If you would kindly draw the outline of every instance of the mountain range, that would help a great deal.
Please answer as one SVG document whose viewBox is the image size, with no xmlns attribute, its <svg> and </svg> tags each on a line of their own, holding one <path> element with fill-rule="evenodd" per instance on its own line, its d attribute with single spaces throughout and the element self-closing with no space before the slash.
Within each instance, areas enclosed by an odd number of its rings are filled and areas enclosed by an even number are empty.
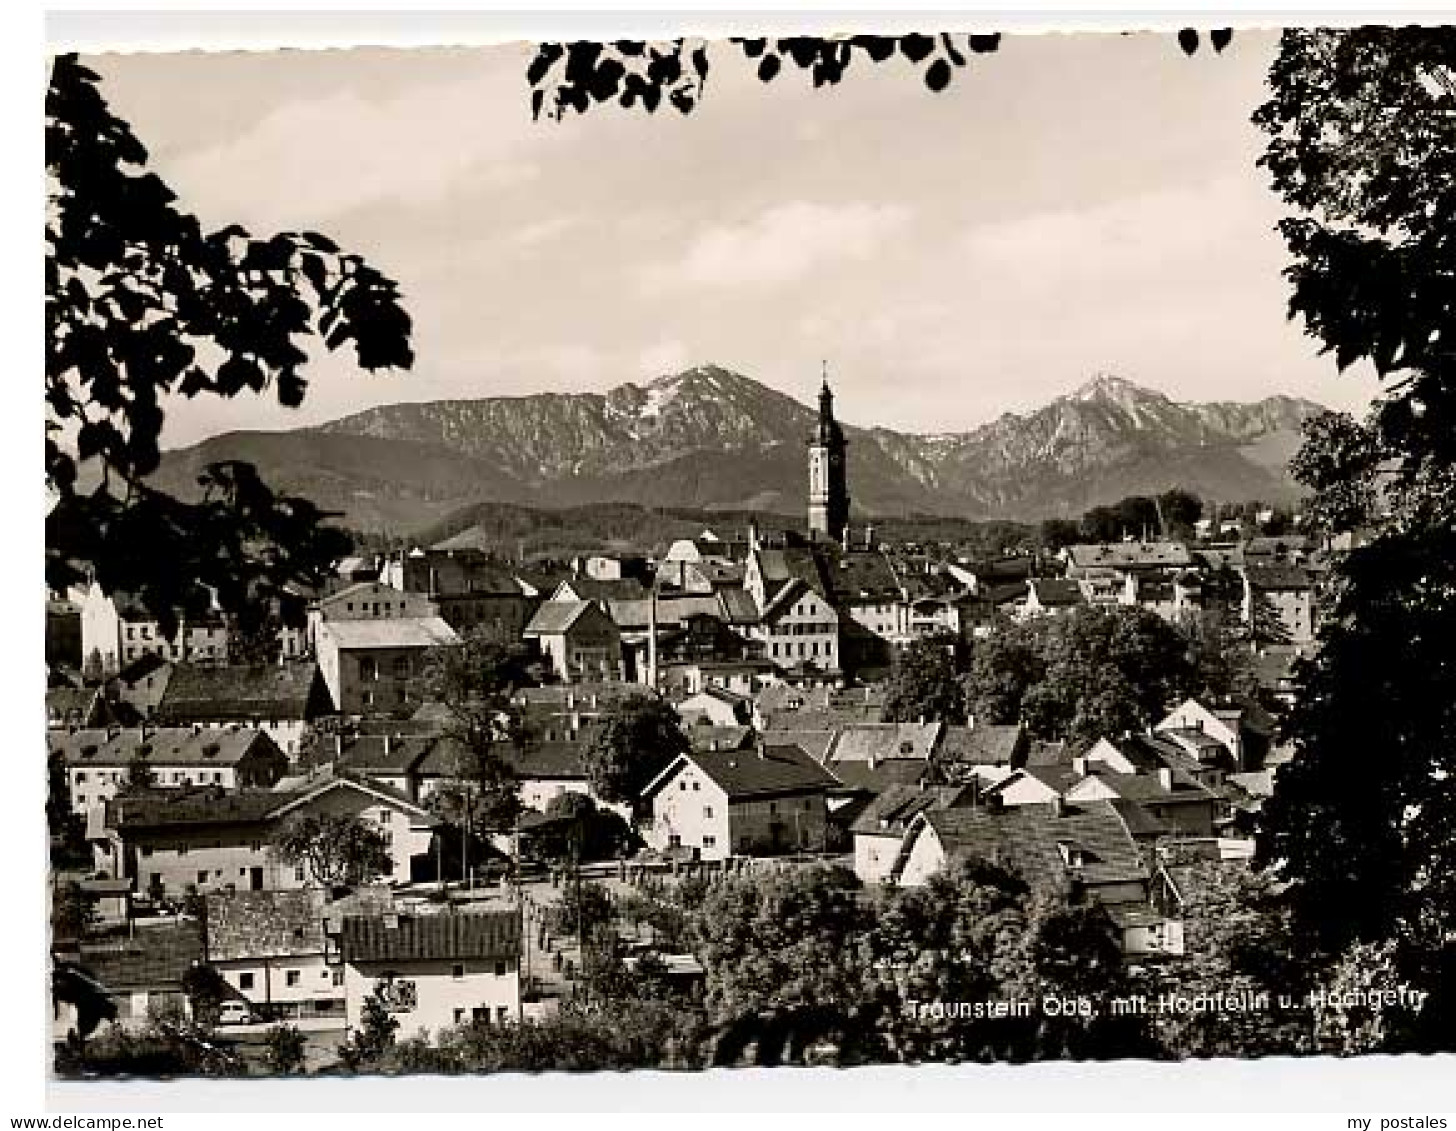
<svg viewBox="0 0 1456 1131">
<path fill-rule="evenodd" d="M 489 501 L 551 508 L 621 501 L 648 506 L 802 514 L 807 499 L 805 445 L 816 411 L 750 378 L 710 364 L 642 384 L 626 383 L 604 393 L 544 394 L 380 406 L 318 426 L 283 432 L 238 431 L 166 453 L 154 483 L 188 496 L 203 465 L 226 458 L 252 461 L 274 487 L 310 497 L 358 529 L 410 533 L 471 504 Z M 1179 485 L 1207 499 L 1285 501 L 1298 494 L 1284 467 L 1297 445 L 1301 421 L 1323 408 L 1306 400 L 1277 395 L 1254 403 L 1184 403 L 1114 376 L 1103 375 L 1034 411 L 1008 414 L 969 432 L 925 435 L 846 425 L 849 485 L 855 515 L 919 514 L 1028 520 L 1079 513 L 1093 505 Z"/>
</svg>

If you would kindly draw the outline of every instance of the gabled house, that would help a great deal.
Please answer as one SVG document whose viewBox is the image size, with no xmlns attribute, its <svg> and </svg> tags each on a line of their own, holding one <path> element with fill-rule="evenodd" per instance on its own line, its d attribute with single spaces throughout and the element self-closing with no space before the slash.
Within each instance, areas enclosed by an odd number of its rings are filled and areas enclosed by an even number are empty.
<svg viewBox="0 0 1456 1131">
<path fill-rule="evenodd" d="M 47 729 L 93 729 L 106 726 L 111 720 L 111 712 L 101 687 L 51 687 L 46 692 Z"/>
<path fill-rule="evenodd" d="M 830 598 L 830 588 L 823 575 L 820 562 L 811 547 L 787 545 L 779 548 L 758 548 L 751 553 L 745 566 L 744 589 L 752 596 L 760 617 L 750 633 L 763 644 L 763 656 L 785 669 L 804 667 L 833 672 L 841 668 L 840 617 Z"/>
<path fill-rule="evenodd" d="M 524 639 L 535 642 L 549 660 L 553 673 L 564 682 L 569 683 L 585 680 L 622 680 L 626 677 L 620 631 L 599 603 L 593 600 L 553 599 L 540 606 L 524 630 Z"/>
<path fill-rule="evenodd" d="M 433 648 L 457 645 L 461 638 L 438 616 L 408 616 L 401 614 L 321 620 L 316 629 L 315 646 L 318 664 L 335 710 L 350 715 L 404 710 L 419 700 L 418 681 L 423 672 L 425 655 Z M 403 596 L 386 586 L 380 586 L 388 601 Z"/>
<path fill-rule="evenodd" d="M 266 733 L 244 729 L 204 730 L 200 728 L 112 728 L 105 730 L 50 731 L 47 737 L 49 749 L 60 756 L 66 768 L 73 811 L 83 815 L 103 808 L 127 784 L 133 763 L 149 767 L 155 787 L 210 786 L 226 789 L 269 788 L 287 772 L 288 760 Z"/>
<path fill-rule="evenodd" d="M 1261 768 L 1275 737 L 1276 726 L 1273 717 L 1257 703 L 1244 697 L 1226 697 L 1219 700 L 1193 696 L 1179 704 L 1153 728 L 1155 734 L 1177 741 L 1201 762 L 1223 766 L 1230 771 L 1247 771 Z"/>
<path fill-rule="evenodd" d="M 477 549 L 417 549 L 391 558 L 384 566 L 381 579 L 399 592 L 420 594 L 435 605 L 441 618 L 459 633 L 477 635 L 503 644 L 517 641 L 540 600 L 528 594 L 526 587 L 516 576 L 512 568 Z"/>
<path fill-rule="evenodd" d="M 150 926 L 130 936 L 81 940 L 76 960 L 81 969 L 104 988 L 116 1009 L 116 1023 L 126 1030 L 143 1029 L 154 1016 L 167 1011 L 190 1017 L 191 1010 L 182 985 L 187 971 L 204 959 L 203 934 L 197 922 L 181 921 L 169 926 Z"/>
<path fill-rule="evenodd" d="M 893 785 L 872 799 L 849 826 L 854 848 L 854 872 L 865 885 L 891 881 L 904 836 L 915 817 L 929 810 L 954 808 L 973 804 L 975 787 L 968 784 L 948 786 Z"/>
<path fill-rule="evenodd" d="M 676 703 L 676 709 L 684 724 L 690 726 L 703 718 L 715 727 L 734 727 L 748 724 L 752 717 L 752 704 L 748 698 L 719 687 L 709 687 Z"/>
<path fill-rule="evenodd" d="M 372 824 L 386 835 L 393 866 L 387 882 L 408 884 L 416 873 L 427 873 L 431 867 L 430 848 L 437 821 L 431 813 L 399 792 L 373 781 L 326 771 L 292 789 L 227 791 L 217 788 L 155 791 L 116 798 L 108 807 L 104 826 L 93 838 L 99 868 L 132 881 L 137 891 L 156 898 L 178 898 L 190 887 L 201 893 L 229 890 L 270 891 L 308 887 L 312 880 L 303 867 L 286 864 L 275 856 L 270 847 L 281 824 L 294 814 L 348 814 Z"/>
<path fill-rule="evenodd" d="M 331 709 L 329 692 L 316 665 L 310 661 L 262 665 L 234 665 L 206 667 L 188 664 L 175 665 L 155 711 L 156 720 L 163 726 L 201 726 L 207 729 L 248 728 L 265 732 L 292 761 L 300 752 L 312 723 Z"/>
<path fill-rule="evenodd" d="M 1205 838 L 1214 836 L 1216 819 L 1223 815 L 1224 799 L 1206 787 L 1166 767 L 1153 774 L 1122 774 L 1093 771 L 1066 790 L 1064 796 L 1068 802 L 1122 801 L 1136 804 L 1156 820 L 1171 827 L 1176 833 L 1186 837 Z"/>
<path fill-rule="evenodd" d="M 205 961 L 216 968 L 236 994 L 248 1002 L 256 1015 L 271 1019 L 286 1020 L 319 1017 L 344 1017 L 344 970 L 326 962 L 325 909 L 328 894 L 318 889 L 303 890 L 210 892 L 205 898 Z"/>
<path fill-rule="evenodd" d="M 1150 870 L 1123 820 L 1112 805 L 1106 802 L 1076 804 L 1059 801 L 1043 805 L 993 808 L 983 806 L 926 810 L 915 817 L 907 830 L 892 873 L 899 886 L 920 886 L 949 863 L 968 858 L 983 860 L 1018 874 L 1034 891 L 1069 891 L 1074 902 L 1093 902 L 1108 905 L 1148 905 Z"/>
<path fill-rule="evenodd" d="M 679 756 L 642 790 L 641 800 L 653 816 L 643 835 L 650 847 L 660 851 L 689 853 L 704 860 L 723 859 L 731 855 L 776 855 L 788 852 L 824 850 L 827 839 L 827 796 L 840 782 L 797 745 L 777 745 L 767 740 L 748 750 L 696 751 Z"/>
<path fill-rule="evenodd" d="M 1087 603 L 1081 588 L 1075 580 L 1054 578 L 1032 578 L 1027 580 L 1027 591 L 1019 612 L 1021 616 L 1027 618 L 1060 616 L 1068 614 Z"/>
<path fill-rule="evenodd" d="M 352 1029 L 359 1027 L 365 1000 L 377 994 L 398 1023 L 401 1036 L 413 1036 L 421 1032 L 437 1037 L 442 1029 L 469 1024 L 505 1025 L 521 1020 L 520 962 L 523 943 L 520 911 L 515 909 L 456 911 L 422 914 L 391 913 L 343 918 L 338 935 L 338 953 L 344 977 L 347 1026 Z"/>
</svg>

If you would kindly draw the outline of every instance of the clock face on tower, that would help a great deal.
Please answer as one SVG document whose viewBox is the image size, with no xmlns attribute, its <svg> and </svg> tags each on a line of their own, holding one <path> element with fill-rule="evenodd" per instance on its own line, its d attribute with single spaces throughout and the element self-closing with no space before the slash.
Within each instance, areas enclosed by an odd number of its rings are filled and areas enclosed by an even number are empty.
<svg viewBox="0 0 1456 1131">
<path fill-rule="evenodd" d="M 842 430 L 833 415 L 832 394 L 826 383 L 820 393 L 820 407 L 816 429 L 809 446 L 809 528 L 812 533 L 838 541 L 842 540 L 847 523 L 849 500 L 846 479 L 845 441 Z"/>
</svg>

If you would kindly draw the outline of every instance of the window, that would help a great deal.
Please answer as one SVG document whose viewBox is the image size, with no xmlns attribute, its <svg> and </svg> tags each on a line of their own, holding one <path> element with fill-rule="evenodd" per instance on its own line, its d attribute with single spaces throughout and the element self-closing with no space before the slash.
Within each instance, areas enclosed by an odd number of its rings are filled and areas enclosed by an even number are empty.
<svg viewBox="0 0 1456 1131">
<path fill-rule="evenodd" d="M 714 847 L 716 843 L 716 838 L 711 835 L 703 835 L 702 842 L 703 847 L 708 848 Z"/>
<path fill-rule="evenodd" d="M 300 985 L 301 981 L 301 971 L 297 970 L 288 970 L 286 973 L 286 985 L 289 987 L 296 987 Z"/>
<path fill-rule="evenodd" d="M 504 977 L 508 972 L 508 963 L 504 960 L 496 960 L 494 968 L 495 977 Z"/>
<path fill-rule="evenodd" d="M 714 814 L 711 806 L 704 806 L 703 814 L 705 818 L 712 818 Z"/>
<path fill-rule="evenodd" d="M 344 970 L 336 970 L 332 972 L 332 986 L 340 987 L 344 985 Z"/>
<path fill-rule="evenodd" d="M 695 780 L 692 783 L 692 791 L 700 791 L 700 783 Z"/>
<path fill-rule="evenodd" d="M 378 811 L 378 821 L 382 824 L 389 824 L 393 818 L 393 814 L 392 810 L 385 808 Z"/>
<path fill-rule="evenodd" d="M 680 779 L 679 786 L 680 791 L 687 791 L 687 785 L 686 781 L 681 781 Z"/>
<path fill-rule="evenodd" d="M 245 991 L 254 989 L 254 974 L 250 972 L 244 972 L 239 974 L 239 989 Z"/>
<path fill-rule="evenodd" d="M 411 664 L 409 656 L 399 656 L 394 659 L 393 666 L 394 679 L 408 679 L 411 674 Z"/>
<path fill-rule="evenodd" d="M 509 1011 L 507 1006 L 498 1006 L 496 1012 L 497 1022 L 503 1024 L 509 1020 Z"/>
<path fill-rule="evenodd" d="M 463 964 L 456 963 L 452 967 L 452 973 L 451 975 L 454 980 L 463 980 L 465 973 L 465 968 Z"/>
<path fill-rule="evenodd" d="M 294 875 L 295 881 L 301 883 L 305 881 L 305 869 L 303 865 L 297 865 L 294 870 Z"/>
<path fill-rule="evenodd" d="M 777 813 L 777 803 L 772 801 L 768 802 L 768 810 L 770 814 Z"/>
<path fill-rule="evenodd" d="M 812 809 L 812 800 L 806 798 L 803 802 L 803 808 L 806 812 Z"/>
<path fill-rule="evenodd" d="M 455 1008 L 453 1011 L 453 1020 L 456 1025 L 463 1024 L 465 1016 L 465 1010 L 462 1008 Z"/>
<path fill-rule="evenodd" d="M 377 681 L 379 677 L 378 664 L 376 658 L 371 656 L 362 656 L 359 660 L 359 675 L 361 680 L 368 681 Z"/>
<path fill-rule="evenodd" d="M 200 885 L 205 884 L 209 877 L 209 871 L 204 869 L 202 870 L 198 870 L 196 874 L 197 879 L 196 882 Z"/>
</svg>

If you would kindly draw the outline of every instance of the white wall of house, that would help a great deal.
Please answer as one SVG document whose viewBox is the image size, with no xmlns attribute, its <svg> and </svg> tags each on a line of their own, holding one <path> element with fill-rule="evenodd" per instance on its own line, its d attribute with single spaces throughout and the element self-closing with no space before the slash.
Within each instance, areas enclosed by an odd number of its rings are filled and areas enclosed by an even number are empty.
<svg viewBox="0 0 1456 1131">
<path fill-rule="evenodd" d="M 125 783 L 128 773 L 127 767 L 92 765 L 69 767 L 67 771 L 73 811 L 83 815 L 93 809 L 103 809 Z M 157 786 L 176 787 L 187 785 L 219 785 L 227 789 L 237 788 L 237 768 L 229 764 L 202 766 L 192 763 L 182 765 L 152 764 Z"/>
<path fill-rule="evenodd" d="M 854 870 L 857 877 L 866 885 L 889 881 L 902 841 L 902 836 L 886 832 L 881 834 L 855 833 L 854 838 Z"/>
<path fill-rule="evenodd" d="M 938 835 L 928 824 L 921 824 L 915 834 L 897 881 L 900 887 L 913 887 L 922 886 L 943 867 L 946 861 L 946 853 Z"/>
<path fill-rule="evenodd" d="M 1237 765 L 1243 765 L 1243 753 L 1239 729 L 1221 719 L 1195 698 L 1190 698 L 1177 706 L 1154 728 L 1157 732 L 1178 729 L 1194 730 L 1203 733 L 1220 742 L 1231 752 Z"/>
<path fill-rule="evenodd" d="M 751 630 L 751 636 L 764 642 L 764 657 L 784 667 L 792 667 L 805 662 L 822 670 L 837 669 L 840 663 L 838 613 L 813 590 L 806 590 L 788 607 L 778 612 L 771 621 L 761 623 Z"/>
<path fill-rule="evenodd" d="M 673 776 L 660 785 L 652 801 L 652 820 L 643 835 L 650 847 L 660 850 L 676 847 L 696 849 L 704 860 L 724 859 L 733 852 L 730 837 L 729 800 L 725 791 L 691 762 L 685 762 Z"/>
<path fill-rule="evenodd" d="M 1024 774 L 1012 775 L 1016 780 L 1009 779 L 996 792 L 1006 806 L 1015 806 L 1033 804 L 1044 804 L 1053 800 L 1058 796 L 1056 791 L 1034 777 Z"/>
<path fill-rule="evenodd" d="M 471 1022 L 479 1010 L 487 1011 L 491 1024 L 513 1023 L 520 1019 L 519 961 L 512 959 L 482 959 L 350 962 L 344 965 L 347 1027 L 358 1027 L 364 1002 L 389 974 L 396 984 L 413 984 L 414 1008 L 394 1014 L 400 1025 L 399 1037 L 413 1036 L 423 1031 L 435 1039 L 442 1029 Z"/>
<path fill-rule="evenodd" d="M 337 1012 L 342 1019 L 344 1012 L 345 991 L 343 966 L 326 964 L 323 953 L 283 956 L 260 956 L 226 960 L 213 959 L 211 963 L 231 986 L 256 1006 L 281 1005 L 289 1015 Z"/>
</svg>

